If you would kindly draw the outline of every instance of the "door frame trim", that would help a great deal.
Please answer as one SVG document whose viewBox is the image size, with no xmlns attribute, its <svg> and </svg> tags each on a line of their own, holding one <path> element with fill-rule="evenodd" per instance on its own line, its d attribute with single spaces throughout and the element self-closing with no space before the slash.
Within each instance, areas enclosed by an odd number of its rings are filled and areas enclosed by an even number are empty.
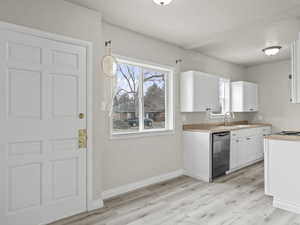
<svg viewBox="0 0 300 225">
<path fill-rule="evenodd" d="M 87 117 L 86 115 L 88 138 L 87 142 L 86 167 L 86 211 L 90 211 L 99 208 L 103 207 L 103 199 L 94 200 L 94 189 L 93 185 L 94 183 L 93 160 L 93 154 L 94 150 L 93 145 L 93 90 L 94 92 L 93 85 L 93 44 L 92 42 L 76 39 L 53 33 L 43 31 L 36 29 L 0 21 L 0 29 L 4 29 L 31 35 L 42 38 L 60 42 L 68 44 L 72 44 L 86 48 L 86 55 L 87 59 L 86 66 L 87 69 L 86 74 L 87 83 L 86 92 L 86 101 Z"/>
</svg>

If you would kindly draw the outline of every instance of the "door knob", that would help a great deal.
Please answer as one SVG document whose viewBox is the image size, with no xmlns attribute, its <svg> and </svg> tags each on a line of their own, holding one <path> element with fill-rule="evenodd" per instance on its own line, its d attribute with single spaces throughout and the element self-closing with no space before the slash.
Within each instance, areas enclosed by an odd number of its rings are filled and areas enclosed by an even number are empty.
<svg viewBox="0 0 300 225">
<path fill-rule="evenodd" d="M 84 113 L 80 113 L 79 115 L 79 119 L 83 119 L 84 117 Z"/>
</svg>

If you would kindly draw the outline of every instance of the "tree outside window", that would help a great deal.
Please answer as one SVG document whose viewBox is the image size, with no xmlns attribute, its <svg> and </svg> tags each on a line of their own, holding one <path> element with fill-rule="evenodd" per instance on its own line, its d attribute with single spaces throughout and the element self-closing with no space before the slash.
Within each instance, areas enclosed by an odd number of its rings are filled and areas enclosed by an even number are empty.
<svg viewBox="0 0 300 225">
<path fill-rule="evenodd" d="M 168 129 L 168 112 L 169 108 L 168 99 L 168 85 L 169 71 L 165 71 L 146 67 L 128 63 L 121 63 L 118 63 L 116 93 L 113 104 L 113 122 L 112 133 L 126 133 L 156 130 L 163 130 Z"/>
</svg>

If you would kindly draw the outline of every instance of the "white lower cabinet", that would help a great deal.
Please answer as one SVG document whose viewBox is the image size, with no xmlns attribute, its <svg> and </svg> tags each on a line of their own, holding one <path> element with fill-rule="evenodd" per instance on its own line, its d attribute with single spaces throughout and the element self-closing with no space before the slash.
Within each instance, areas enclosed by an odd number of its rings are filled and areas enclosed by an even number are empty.
<svg viewBox="0 0 300 225">
<path fill-rule="evenodd" d="M 273 207 L 283 209 L 292 212 L 300 214 L 300 181 L 299 177 L 300 165 L 299 161 L 300 155 L 300 142 L 295 140 L 265 139 L 265 162 L 264 166 L 265 172 L 265 194 L 273 197 Z"/>
<path fill-rule="evenodd" d="M 205 133 L 200 132 L 186 131 L 183 133 L 184 155 L 183 153 L 184 159 L 184 174 L 191 177 L 208 182 L 210 182 L 211 174 L 211 134 L 204 132 Z"/>
<path fill-rule="evenodd" d="M 241 168 L 249 165 L 259 160 L 263 159 L 263 139 L 264 135 L 267 135 L 271 133 L 271 127 L 263 127 L 261 128 L 254 128 L 235 131 L 231 131 L 231 136 L 230 159 L 230 171 L 234 171 Z"/>
<path fill-rule="evenodd" d="M 191 177 L 208 182 L 212 181 L 212 134 L 208 132 L 183 131 L 183 142 L 184 148 L 183 152 L 184 162 L 184 174 Z M 258 128 L 253 128 L 231 131 L 230 162 L 230 170 L 227 172 L 232 172 L 256 162 L 263 158 L 263 135 L 271 134 L 271 127 L 262 127 Z"/>
</svg>

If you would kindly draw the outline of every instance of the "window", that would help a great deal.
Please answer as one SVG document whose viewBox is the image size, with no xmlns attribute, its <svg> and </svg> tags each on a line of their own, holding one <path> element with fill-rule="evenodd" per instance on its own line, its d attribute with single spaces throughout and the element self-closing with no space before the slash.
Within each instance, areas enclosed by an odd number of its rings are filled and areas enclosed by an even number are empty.
<svg viewBox="0 0 300 225">
<path fill-rule="evenodd" d="M 229 112 L 231 111 L 230 102 L 230 80 L 222 78 L 220 80 L 220 87 L 219 91 L 220 95 L 219 96 L 221 107 L 221 114 L 226 114 L 224 113 Z"/>
<path fill-rule="evenodd" d="M 172 86 L 172 71 L 169 69 L 148 65 L 128 61 L 119 59 L 118 62 L 116 89 L 116 93 L 113 104 L 112 123 L 112 134 L 123 134 L 144 132 L 157 131 L 173 130 L 173 121 L 172 98 L 171 92 Z"/>
<path fill-rule="evenodd" d="M 230 103 L 231 105 L 230 98 L 230 90 L 231 84 L 230 80 L 222 78 L 220 78 L 219 81 L 219 94 L 220 110 L 216 112 L 208 112 L 208 114 L 207 116 L 211 119 L 216 119 L 223 118 L 226 112 L 231 112 L 231 108 Z"/>
</svg>

